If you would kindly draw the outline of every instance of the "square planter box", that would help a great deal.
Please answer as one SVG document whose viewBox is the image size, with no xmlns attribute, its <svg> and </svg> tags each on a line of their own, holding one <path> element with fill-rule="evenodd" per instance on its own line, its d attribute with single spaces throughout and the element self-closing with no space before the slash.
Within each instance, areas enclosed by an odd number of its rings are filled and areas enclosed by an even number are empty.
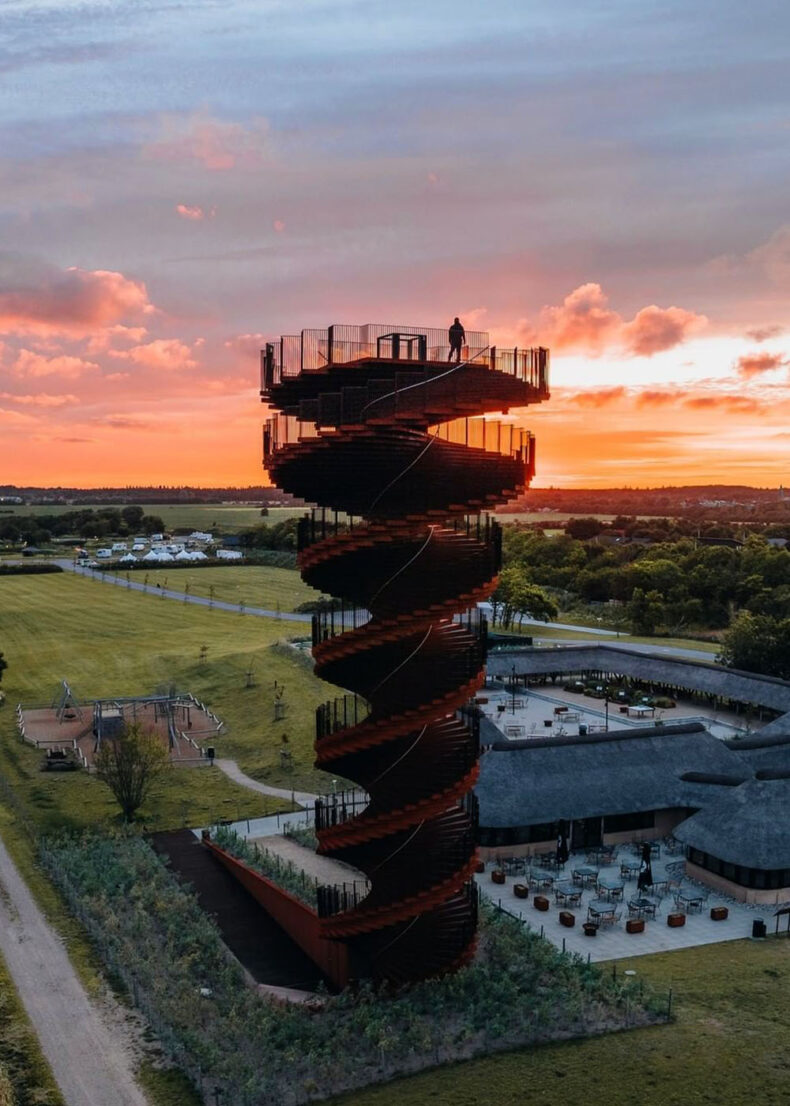
<svg viewBox="0 0 790 1106">
<path fill-rule="evenodd" d="M 479 874 L 485 872 L 485 862 L 481 860 L 476 863 L 475 871 Z"/>
<path fill-rule="evenodd" d="M 534 895 L 533 904 L 536 909 L 544 912 L 549 910 L 550 904 L 548 898 L 542 895 Z"/>
<path fill-rule="evenodd" d="M 504 871 L 498 870 L 496 869 L 491 872 L 491 878 L 493 882 L 500 885 L 505 884 L 506 880 L 506 875 Z"/>
<path fill-rule="evenodd" d="M 676 928 L 684 926 L 686 922 L 686 918 L 685 914 L 677 912 L 678 913 L 670 913 L 667 917 L 667 925 L 671 928 Z"/>
<path fill-rule="evenodd" d="M 715 906 L 710 908 L 710 918 L 714 921 L 722 921 L 727 919 L 729 912 L 727 906 Z"/>
<path fill-rule="evenodd" d="M 583 931 L 586 937 L 593 937 L 597 936 L 597 932 L 598 928 L 594 923 L 586 922 L 583 925 Z"/>
<path fill-rule="evenodd" d="M 573 928 L 575 925 L 575 915 L 571 912 L 562 910 L 559 914 L 559 921 L 562 926 L 569 928 Z"/>
<path fill-rule="evenodd" d="M 516 883 L 513 888 L 515 897 L 522 899 L 527 899 L 529 896 L 529 890 L 528 886 L 524 884 Z"/>
<path fill-rule="evenodd" d="M 641 918 L 629 918 L 626 922 L 626 931 L 630 934 L 643 933 L 645 930 L 645 921 Z"/>
</svg>

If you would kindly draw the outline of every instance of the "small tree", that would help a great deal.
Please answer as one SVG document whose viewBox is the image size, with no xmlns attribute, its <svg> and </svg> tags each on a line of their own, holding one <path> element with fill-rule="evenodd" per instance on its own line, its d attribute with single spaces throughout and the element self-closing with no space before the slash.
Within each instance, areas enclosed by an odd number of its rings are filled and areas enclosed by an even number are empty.
<svg viewBox="0 0 790 1106">
<path fill-rule="evenodd" d="M 94 760 L 97 776 L 109 787 L 120 806 L 125 820 L 130 822 L 148 794 L 152 785 L 168 763 L 168 754 L 160 737 L 155 731 L 143 728 L 139 723 L 126 726 L 117 738 L 103 740 Z"/>
</svg>

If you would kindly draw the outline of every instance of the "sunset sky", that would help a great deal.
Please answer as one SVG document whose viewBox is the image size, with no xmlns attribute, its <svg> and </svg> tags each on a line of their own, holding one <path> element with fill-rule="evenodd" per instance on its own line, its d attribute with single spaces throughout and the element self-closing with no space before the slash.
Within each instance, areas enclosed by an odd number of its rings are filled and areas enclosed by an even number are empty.
<svg viewBox="0 0 790 1106">
<path fill-rule="evenodd" d="M 334 322 L 445 325 L 457 314 L 501 344 L 545 344 L 552 349 L 552 400 L 523 414 L 538 438 L 538 485 L 605 486 L 724 482 L 775 486 L 790 481 L 790 8 L 786 0 L 606 0 L 184 0 L 1 0 L 0 38 L 0 483 L 90 486 L 135 483 L 261 483 L 257 350 L 267 337 Z"/>
</svg>

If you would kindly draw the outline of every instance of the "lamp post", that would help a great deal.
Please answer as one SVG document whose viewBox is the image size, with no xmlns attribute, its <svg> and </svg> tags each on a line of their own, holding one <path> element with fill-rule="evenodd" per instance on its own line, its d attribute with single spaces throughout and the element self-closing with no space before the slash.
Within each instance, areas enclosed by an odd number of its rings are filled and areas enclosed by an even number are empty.
<svg viewBox="0 0 790 1106">
<path fill-rule="evenodd" d="M 513 664 L 511 672 L 511 688 L 512 694 L 511 713 L 515 715 L 516 686 L 516 673 L 515 664 Z"/>
<path fill-rule="evenodd" d="M 605 730 L 608 734 L 609 709 L 609 705 L 608 686 L 605 695 Z"/>
</svg>

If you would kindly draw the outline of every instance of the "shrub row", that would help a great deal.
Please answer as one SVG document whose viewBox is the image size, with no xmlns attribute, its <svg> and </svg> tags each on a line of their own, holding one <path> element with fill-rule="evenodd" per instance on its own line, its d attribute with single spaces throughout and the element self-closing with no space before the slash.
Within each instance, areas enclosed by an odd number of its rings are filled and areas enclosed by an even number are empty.
<svg viewBox="0 0 790 1106">
<path fill-rule="evenodd" d="M 11 564 L 0 564 L 0 576 L 59 573 L 64 571 L 60 565 L 49 563 L 33 562 L 35 563 Z"/>
<path fill-rule="evenodd" d="M 168 1053 L 204 1091 L 219 1086 L 224 1100 L 240 1106 L 294 1106 L 435 1065 L 494 1050 L 604 1031 L 659 1020 L 655 999 L 642 1000 L 629 979 L 615 980 L 577 957 L 565 956 L 513 918 L 484 909 L 479 950 L 474 963 L 453 975 L 385 994 L 365 984 L 336 996 L 326 996 L 318 1013 L 302 1006 L 278 1004 L 245 985 L 239 965 L 227 955 L 214 924 L 201 911 L 191 890 L 180 884 L 142 839 L 131 834 L 107 836 L 95 834 L 49 839 L 41 844 L 41 861 L 91 935 L 109 969 L 121 976 Z"/>
</svg>

